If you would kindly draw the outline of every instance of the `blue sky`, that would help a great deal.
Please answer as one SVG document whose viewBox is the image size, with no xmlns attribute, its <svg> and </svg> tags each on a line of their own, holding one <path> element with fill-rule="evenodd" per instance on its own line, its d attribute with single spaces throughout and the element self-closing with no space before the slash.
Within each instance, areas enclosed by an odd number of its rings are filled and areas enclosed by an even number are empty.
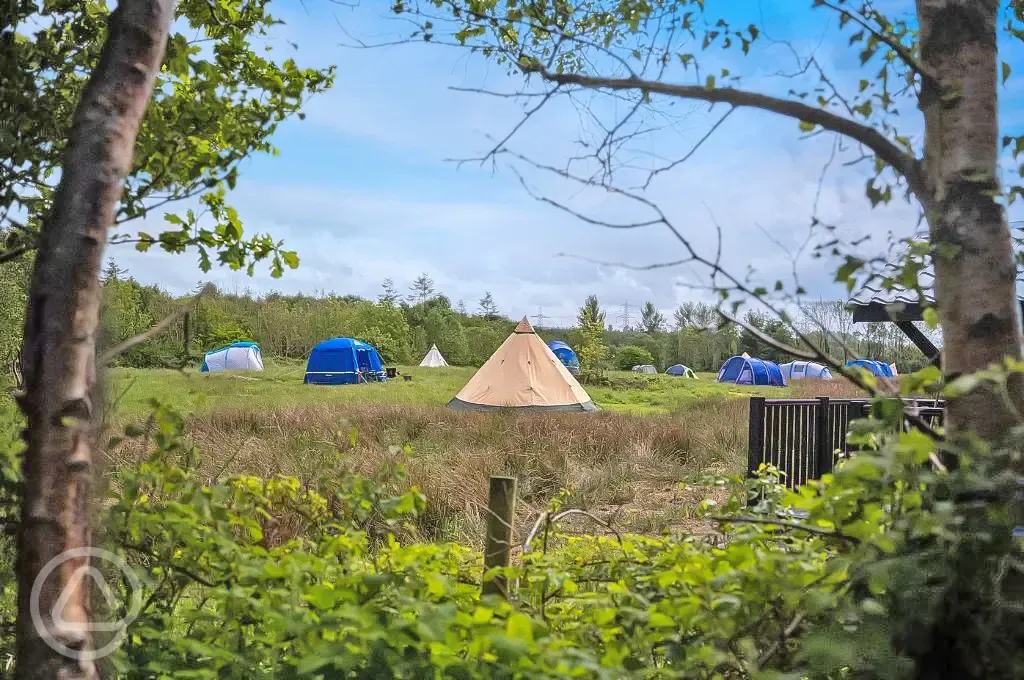
<svg viewBox="0 0 1024 680">
<path fill-rule="evenodd" d="M 456 164 L 445 159 L 479 156 L 510 130 L 520 118 L 524 102 L 450 90 L 455 86 L 514 91 L 522 82 L 478 54 L 420 43 L 367 51 L 343 46 L 347 32 L 368 42 L 384 41 L 408 31 L 388 16 L 388 3 L 370 1 L 353 8 L 319 0 L 274 2 L 273 13 L 288 22 L 272 37 L 275 48 L 290 51 L 288 40 L 300 45 L 295 58 L 304 66 L 338 65 L 335 87 L 309 104 L 306 120 L 285 122 L 274 139 L 281 155 L 249 161 L 231 198 L 250 232 L 270 232 L 300 253 L 301 267 L 274 281 L 263 269 L 253 277 L 221 268 L 204 275 L 191 255 L 139 254 L 125 246 L 110 252 L 134 277 L 181 294 L 205 279 L 229 290 L 304 292 L 330 291 L 375 297 L 387 276 L 404 290 L 421 271 L 430 274 L 440 291 L 471 308 L 489 290 L 505 315 L 536 315 L 541 307 L 549 322 L 570 323 L 586 294 L 597 294 L 614 319 L 625 302 L 635 309 L 649 299 L 666 312 L 687 299 L 707 299 L 707 294 L 689 285 L 702 282 L 688 266 L 643 272 L 595 262 L 622 262 L 641 265 L 682 257 L 682 250 L 663 226 L 637 230 L 611 230 L 591 225 L 530 197 L 511 168 Z M 822 169 L 832 152 L 832 138 L 801 139 L 796 123 L 757 111 L 736 111 L 695 155 L 674 171 L 660 176 L 647 193 L 701 251 L 711 255 L 717 246 L 715 221 L 723 228 L 723 260 L 739 275 L 753 267 L 760 282 L 790 277 L 792 253 L 805 239 Z M 801 54 L 812 50 L 842 83 L 865 77 L 831 13 L 809 9 L 811 1 L 708 0 L 709 11 L 737 23 L 758 23 L 773 40 L 789 40 Z M 818 200 L 819 216 L 839 226 L 847 237 L 871 235 L 866 254 L 884 255 L 887 234 L 908 235 L 915 226 L 916 208 L 901 201 L 873 210 L 864 196 L 863 171 L 832 164 Z M 559 165 L 575 152 L 573 144 L 588 127 L 568 101 L 556 101 L 518 134 L 510 146 L 535 160 Z M 782 94 L 794 83 L 771 76 L 794 62 L 787 48 L 765 42 L 747 58 L 713 52 L 701 58 L 704 68 L 743 74 L 747 88 Z M 530 190 L 563 201 L 597 219 L 631 221 L 649 216 L 599 190 L 582 191 L 519 164 Z M 666 157 L 689 149 L 725 110 L 679 103 L 659 109 L 674 115 L 671 126 L 644 139 L 645 148 Z M 1020 48 L 1008 46 L 1003 57 L 1016 67 L 1000 106 L 1005 131 L 1021 127 L 1023 67 Z M 815 296 L 840 297 L 843 292 L 831 282 L 831 265 L 805 256 L 797 263 L 803 285 Z M 922 130 L 918 111 L 907 108 L 900 129 L 916 137 Z M 911 0 L 888 0 L 897 15 L 913 10 Z M 594 107 L 600 116 L 617 114 L 606 100 Z"/>
</svg>

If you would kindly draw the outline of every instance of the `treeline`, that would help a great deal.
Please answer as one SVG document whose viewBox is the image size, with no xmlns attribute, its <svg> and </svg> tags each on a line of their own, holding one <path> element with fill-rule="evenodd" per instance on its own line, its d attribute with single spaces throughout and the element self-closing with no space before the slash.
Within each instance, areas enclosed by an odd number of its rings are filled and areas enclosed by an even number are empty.
<svg viewBox="0 0 1024 680">
<path fill-rule="evenodd" d="M 472 312 L 434 290 L 432 281 L 425 274 L 417 279 L 408 295 L 401 295 L 387 279 L 376 301 L 348 295 L 231 294 L 212 288 L 200 297 L 175 297 L 156 286 L 143 285 L 112 263 L 104 271 L 101 348 L 107 348 L 146 331 L 186 303 L 189 312 L 151 340 L 131 348 L 117 358 L 119 365 L 144 368 L 192 361 L 203 352 L 241 340 L 256 341 L 266 356 L 302 360 L 320 340 L 340 336 L 358 337 L 375 345 L 389 364 L 416 364 L 434 343 L 452 365 L 481 365 L 509 335 L 516 321 L 501 315 L 489 292 L 480 299 Z M 699 371 L 716 371 L 727 357 L 744 352 L 782 363 L 791 358 L 749 330 L 721 323 L 713 306 L 695 302 L 683 304 L 668 318 L 651 303 L 644 305 L 639 322 L 625 330 L 610 328 L 597 300 L 591 298 L 581 308 L 581 321 L 575 328 L 541 328 L 544 341 L 564 340 L 577 349 L 592 352 L 596 342 L 605 347 L 594 355 L 605 367 L 626 370 L 637 364 L 654 364 L 660 371 L 677 362 Z M 922 366 L 924 358 L 893 324 L 854 324 L 839 301 L 809 304 L 796 325 L 799 332 L 840 359 L 866 357 L 895 362 L 902 372 Z M 1 268 L 3 294 L 0 309 L 1 352 L 9 359 L 19 348 L 29 264 L 24 261 Z M 784 345 L 799 347 L 804 345 L 789 326 L 774 318 L 751 311 L 744 319 L 745 324 Z"/>
</svg>

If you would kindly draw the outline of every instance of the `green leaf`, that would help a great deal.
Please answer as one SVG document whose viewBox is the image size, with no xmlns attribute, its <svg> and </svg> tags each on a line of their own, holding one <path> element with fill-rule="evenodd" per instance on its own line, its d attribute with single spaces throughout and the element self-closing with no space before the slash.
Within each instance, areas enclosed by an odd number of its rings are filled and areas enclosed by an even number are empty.
<svg viewBox="0 0 1024 680">
<path fill-rule="evenodd" d="M 799 127 L 800 131 L 805 132 L 810 132 L 814 130 L 817 124 L 806 121 L 801 120 L 799 123 Z"/>
<path fill-rule="evenodd" d="M 530 617 L 521 612 L 514 612 L 509 617 L 506 624 L 506 634 L 512 639 L 525 642 L 532 643 L 534 639 L 533 632 L 533 623 Z"/>
<path fill-rule="evenodd" d="M 708 75 L 706 79 L 706 83 L 705 85 L 706 89 L 714 89 L 716 80 L 714 75 Z"/>
<path fill-rule="evenodd" d="M 1006 62 L 1002 62 L 1001 67 L 1001 78 L 1004 86 L 1011 74 L 1011 69 L 1010 65 Z"/>
<path fill-rule="evenodd" d="M 931 306 L 923 310 L 923 319 L 930 329 L 934 329 L 938 327 L 939 321 L 937 310 Z"/>
<path fill-rule="evenodd" d="M 290 268 L 294 269 L 299 266 L 299 258 L 296 252 L 292 251 L 282 251 L 281 256 L 285 264 Z"/>
<path fill-rule="evenodd" d="M 652 628 L 675 628 L 677 626 L 673 619 L 665 614 L 660 612 L 653 612 L 648 619 L 648 626 Z"/>
</svg>

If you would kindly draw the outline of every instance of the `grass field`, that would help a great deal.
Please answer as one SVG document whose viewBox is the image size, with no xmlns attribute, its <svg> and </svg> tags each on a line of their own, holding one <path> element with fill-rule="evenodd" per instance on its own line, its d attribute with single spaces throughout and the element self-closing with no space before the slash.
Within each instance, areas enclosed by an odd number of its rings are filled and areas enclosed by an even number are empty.
<svg viewBox="0 0 1024 680">
<path fill-rule="evenodd" d="M 269 365 L 262 374 L 201 374 L 195 371 L 112 369 L 107 376 L 108 422 L 112 430 L 145 418 L 154 397 L 186 413 L 189 436 L 203 451 L 201 472 L 210 479 L 232 473 L 296 475 L 307 483 L 329 486 L 351 471 L 370 476 L 402 459 L 412 482 L 427 495 L 429 509 L 420 526 L 431 537 L 478 541 L 481 534 L 488 475 L 513 474 L 520 480 L 520 528 L 561 489 L 569 489 L 571 503 L 616 518 L 619 524 L 643 532 L 686 526 L 694 506 L 708 491 L 680 485 L 705 473 L 733 473 L 741 471 L 746 451 L 747 396 L 758 394 L 769 396 L 809 396 L 825 389 L 831 395 L 852 394 L 852 387 L 843 383 L 800 385 L 790 388 L 751 388 L 716 383 L 713 374 L 696 379 L 611 373 L 609 386 L 587 389 L 602 411 L 594 414 L 473 413 L 442 408 L 475 372 L 472 368 L 427 369 L 400 366 L 399 371 L 414 378 L 360 386 L 311 386 L 302 384 L 303 365 Z M 142 458 L 146 444 L 129 439 L 106 452 L 109 473 Z M 396 454 L 394 448 L 409 445 L 412 455 Z"/>
<path fill-rule="evenodd" d="M 185 412 L 198 413 L 224 408 L 262 409 L 308 405 L 400 404 L 426 406 L 442 406 L 456 394 L 475 372 L 475 368 L 428 369 L 417 367 L 398 367 L 399 373 L 413 377 L 408 383 L 400 378 L 386 383 L 355 386 L 315 386 L 303 384 L 304 364 L 274 364 L 269 362 L 263 373 L 203 374 L 196 370 L 112 369 L 108 374 L 108 400 L 119 414 L 137 414 L 147 410 L 151 399 L 156 398 Z M 612 387 L 588 387 L 589 394 L 602 410 L 643 415 L 674 413 L 700 400 L 720 398 L 744 398 L 752 395 L 783 396 L 792 393 L 788 388 L 762 388 L 720 384 L 712 374 L 701 374 L 699 381 L 661 375 L 643 376 L 627 372 L 609 372 Z"/>
</svg>

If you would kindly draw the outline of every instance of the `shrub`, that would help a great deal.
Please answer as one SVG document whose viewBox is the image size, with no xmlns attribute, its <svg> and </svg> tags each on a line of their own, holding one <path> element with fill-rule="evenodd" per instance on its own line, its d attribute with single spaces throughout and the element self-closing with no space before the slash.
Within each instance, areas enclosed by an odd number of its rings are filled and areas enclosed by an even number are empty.
<svg viewBox="0 0 1024 680">
<path fill-rule="evenodd" d="M 654 364 L 655 360 L 651 352 L 645 348 L 637 345 L 626 345 L 618 348 L 615 352 L 614 357 L 615 366 L 621 370 L 631 370 L 632 367 L 637 365 Z"/>
</svg>

